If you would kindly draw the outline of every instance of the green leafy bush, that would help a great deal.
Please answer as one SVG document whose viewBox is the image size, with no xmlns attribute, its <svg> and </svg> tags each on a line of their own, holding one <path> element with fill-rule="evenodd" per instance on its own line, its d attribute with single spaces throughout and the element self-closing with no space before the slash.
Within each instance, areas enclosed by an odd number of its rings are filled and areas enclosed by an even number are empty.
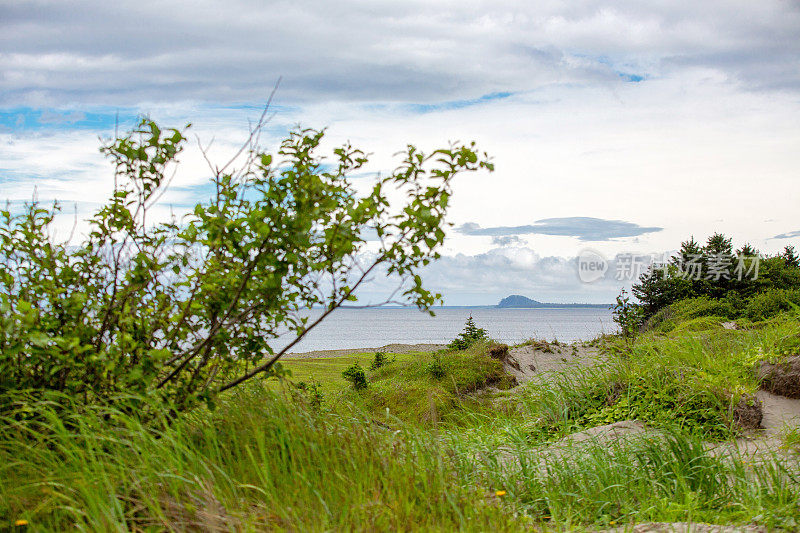
<svg viewBox="0 0 800 533">
<path fill-rule="evenodd" d="M 707 438 L 724 438 L 730 436 L 730 425 L 727 406 L 716 394 L 707 388 L 685 389 L 679 381 L 671 381 L 668 388 L 655 387 L 647 383 L 634 383 L 621 393 L 616 401 L 610 402 L 607 390 L 600 389 L 600 393 L 596 398 L 598 406 L 594 409 L 590 410 L 579 419 L 579 424 L 586 427 L 592 427 L 627 420 L 636 419 L 646 421 L 654 426 L 679 428 L 683 431 Z"/>
<path fill-rule="evenodd" d="M 659 311 L 647 321 L 646 328 L 669 333 L 682 323 L 701 318 L 712 317 L 722 320 L 735 318 L 739 314 L 732 298 L 714 299 L 705 296 L 694 298 L 689 298 L 675 302 Z"/>
<path fill-rule="evenodd" d="M 756 295 L 749 300 L 745 309 L 745 316 L 753 321 L 764 320 L 775 316 L 782 312 L 790 310 L 792 304 L 796 305 L 800 305 L 800 290 L 772 289 Z"/>
<path fill-rule="evenodd" d="M 359 390 L 367 389 L 368 383 L 365 371 L 358 362 L 356 362 L 345 370 L 342 374 L 345 379 L 350 382 L 354 389 Z"/>
<path fill-rule="evenodd" d="M 390 360 L 385 352 L 379 351 L 374 354 L 374 358 L 370 365 L 369 369 L 373 371 L 378 369 L 394 361 L 394 359 Z"/>
<path fill-rule="evenodd" d="M 475 324 L 473 317 L 470 315 L 465 324 L 465 328 L 448 346 L 449 348 L 457 350 L 464 350 L 468 348 L 476 342 L 487 338 L 488 336 L 486 330 L 482 328 L 478 328 Z"/>
<path fill-rule="evenodd" d="M 47 209 L 34 201 L 21 212 L 0 209 L 0 401 L 19 398 L 22 390 L 41 396 L 52 390 L 84 403 L 102 403 L 129 393 L 155 395 L 179 411 L 204 400 L 211 406 L 217 394 L 272 370 L 280 357 L 340 305 L 356 299 L 355 291 L 377 271 L 397 280 L 401 297 L 423 310 L 442 299 L 422 286 L 419 269 L 438 257 L 453 178 L 458 172 L 493 168 L 471 145 L 455 145 L 426 154 L 409 144 L 396 170 L 378 178 L 370 190 L 357 194 L 349 176 L 367 163 L 367 155 L 349 145 L 334 149 L 329 159 L 319 153 L 324 131 L 293 129 L 274 155 L 254 147 L 261 122 L 242 146 L 239 159 L 215 168 L 213 198 L 198 204 L 181 220 L 153 221 L 152 208 L 164 191 L 186 136 L 178 129 L 163 130 L 154 122 L 144 118 L 133 132 L 102 147 L 116 168 L 115 190 L 108 202 L 91 217 L 89 234 L 81 243 L 54 242 L 52 224 L 59 207 Z M 371 245 L 368 263 L 364 263 L 368 232 L 381 237 L 376 251 Z M 316 306 L 326 310 L 312 322 L 299 311 Z M 279 352 L 272 349 L 277 336 L 287 332 L 292 336 Z M 388 193 L 399 190 L 406 203 L 390 207 Z"/>
</svg>

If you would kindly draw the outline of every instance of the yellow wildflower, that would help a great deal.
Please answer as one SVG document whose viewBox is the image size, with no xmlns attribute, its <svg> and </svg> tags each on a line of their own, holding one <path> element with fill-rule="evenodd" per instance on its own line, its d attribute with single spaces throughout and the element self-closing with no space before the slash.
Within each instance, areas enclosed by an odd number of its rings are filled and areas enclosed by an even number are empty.
<svg viewBox="0 0 800 533">
<path fill-rule="evenodd" d="M 506 495 L 508 493 L 504 490 L 499 490 L 495 492 L 495 494 L 497 497 L 501 497 Z"/>
<path fill-rule="evenodd" d="M 15 521 L 14 525 L 17 526 L 23 526 L 28 525 L 28 521 L 23 519 L 19 519 Z"/>
</svg>

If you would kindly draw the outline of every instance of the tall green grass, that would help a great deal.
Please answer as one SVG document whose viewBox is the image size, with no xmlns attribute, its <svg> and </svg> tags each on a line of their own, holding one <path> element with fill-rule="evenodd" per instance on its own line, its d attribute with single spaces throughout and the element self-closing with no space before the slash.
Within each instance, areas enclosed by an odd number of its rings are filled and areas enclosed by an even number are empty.
<svg viewBox="0 0 800 533">
<path fill-rule="evenodd" d="M 710 455 L 702 441 L 685 434 L 668 432 L 664 435 L 595 442 L 540 457 L 523 454 L 517 456 L 518 467 L 505 474 L 509 486 L 516 488 L 514 496 L 530 516 L 548 517 L 553 522 L 566 525 L 587 524 L 610 526 L 652 521 L 665 522 L 758 523 L 772 527 L 792 526 L 800 516 L 796 503 L 800 494 L 796 463 L 786 463 L 783 458 L 773 455 L 765 457 L 760 464 L 750 465 L 736 454 L 721 457 Z"/>
<path fill-rule="evenodd" d="M 215 413 L 202 413 L 170 423 L 144 425 L 135 418 L 113 410 L 94 410 L 69 418 L 70 429 L 43 405 L 39 429 L 4 420 L 5 433 L 0 442 L 0 516 L 5 524 L 24 518 L 37 530 L 126 531 L 152 529 L 213 531 L 232 530 L 514 530 L 535 525 L 560 528 L 633 523 L 644 520 L 698 520 L 727 523 L 760 522 L 777 528 L 799 518 L 800 481 L 796 472 L 777 456 L 751 467 L 738 457 L 712 457 L 698 440 L 681 433 L 612 444 L 597 442 L 565 450 L 530 445 L 520 441 L 505 447 L 481 446 L 453 431 L 429 432 L 395 421 L 396 429 L 388 430 L 354 405 L 350 414 L 316 411 L 259 387 L 233 394 Z"/>
<path fill-rule="evenodd" d="M 755 391 L 754 361 L 785 356 L 800 334 L 799 321 L 789 316 L 748 331 L 706 331 L 644 335 L 630 350 L 606 338 L 607 358 L 597 367 L 549 375 L 519 390 L 484 393 L 475 390 L 503 380 L 502 368 L 479 352 L 440 354 L 446 375 L 436 378 L 427 369 L 432 355 L 397 361 L 371 373 L 367 391 L 351 391 L 344 383 L 328 388 L 322 406 L 310 403 L 302 393 L 259 382 L 224 397 L 215 411 L 197 410 L 175 419 L 138 419 L 124 399 L 114 408 L 95 408 L 65 416 L 62 403 L 39 403 L 34 416 L 7 413 L 0 422 L 0 529 L 26 519 L 31 530 L 139 531 L 143 530 L 250 531 L 273 530 L 516 530 L 529 527 L 565 529 L 626 526 L 640 521 L 700 521 L 729 524 L 759 523 L 775 529 L 795 530 L 800 519 L 800 485 L 797 457 L 784 451 L 763 455 L 755 465 L 748 458 L 709 452 L 702 440 L 735 435 L 728 412 L 734 397 Z M 634 417 L 661 429 L 649 437 L 566 446 L 560 437 L 588 426 Z"/>
<path fill-rule="evenodd" d="M 151 527 L 176 530 L 279 529 L 318 531 L 426 528 L 431 529 L 506 529 L 519 524 L 519 520 L 486 497 L 490 489 L 475 481 L 463 481 L 441 444 L 428 433 L 409 427 L 393 431 L 373 422 L 368 414 L 354 409 L 351 414 L 316 411 L 259 387 L 235 393 L 215 413 L 200 413 L 175 421 L 144 425 L 135 418 L 112 409 L 94 410 L 69 417 L 69 428 L 46 404 L 41 406 L 41 423 L 36 428 L 5 418 L 0 446 L 0 518 L 6 525 L 19 518 L 42 530 L 83 529 L 93 531 L 121 531 Z"/>
</svg>

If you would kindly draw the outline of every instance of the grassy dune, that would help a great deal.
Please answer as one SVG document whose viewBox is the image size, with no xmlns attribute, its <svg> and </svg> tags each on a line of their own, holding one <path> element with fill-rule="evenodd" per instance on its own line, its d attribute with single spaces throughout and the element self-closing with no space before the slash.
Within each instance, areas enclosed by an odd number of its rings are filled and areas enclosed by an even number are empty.
<svg viewBox="0 0 800 533">
<path fill-rule="evenodd" d="M 286 360 L 293 383 L 319 381 L 322 401 L 307 388 L 265 380 L 229 394 L 214 411 L 198 410 L 169 423 L 163 420 L 145 424 L 116 408 L 92 410 L 64 418 L 44 404 L 39 425 L 22 424 L 7 416 L 0 439 L 0 528 L 25 519 L 29 530 L 80 529 L 98 531 L 187 530 L 207 531 L 310 530 L 517 530 L 525 528 L 599 530 L 649 522 L 699 521 L 720 524 L 757 524 L 778 530 L 795 531 L 800 523 L 800 476 L 798 472 L 796 431 L 787 433 L 782 445 L 754 457 L 738 454 L 732 445 L 725 453 L 714 452 L 709 443 L 730 441 L 743 433 L 734 420 L 732 407 L 759 388 L 752 366 L 760 359 L 779 359 L 791 351 L 800 332 L 797 316 L 785 315 L 738 332 L 714 327 L 645 334 L 630 348 L 615 338 L 602 339 L 606 361 L 593 368 L 551 374 L 514 389 L 500 362 L 485 355 L 486 345 L 477 345 L 466 352 L 400 355 L 387 366 L 367 373 L 370 385 L 363 391 L 352 390 L 340 373 L 355 361 L 368 368 L 373 354 L 324 359 Z M 574 444 L 560 439 L 581 429 L 636 418 L 654 429 L 636 437 Z M 430 371 L 436 360 L 445 374 Z"/>
</svg>

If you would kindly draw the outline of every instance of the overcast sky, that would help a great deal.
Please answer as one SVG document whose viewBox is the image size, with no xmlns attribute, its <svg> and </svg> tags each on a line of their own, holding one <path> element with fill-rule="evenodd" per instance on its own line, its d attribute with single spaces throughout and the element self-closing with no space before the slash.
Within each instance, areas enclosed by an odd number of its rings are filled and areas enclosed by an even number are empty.
<svg viewBox="0 0 800 533">
<path fill-rule="evenodd" d="M 425 276 L 432 288 L 443 291 L 449 305 L 493 303 L 512 292 L 551 302 L 610 302 L 625 282 L 610 276 L 593 284 L 579 282 L 574 259 L 587 247 L 610 258 L 622 253 L 657 254 L 676 249 L 690 234 L 701 240 L 718 230 L 771 254 L 800 241 L 800 3 L 793 1 L 616 2 L 344 1 L 333 2 L 193 1 L 0 1 L 0 197 L 22 202 L 36 191 L 40 199 L 58 198 L 82 215 L 94 210 L 110 193 L 111 169 L 97 151 L 98 137 L 112 135 L 116 120 L 125 129 L 143 112 L 167 125 L 194 124 L 191 131 L 205 142 L 215 139 L 212 153 L 222 158 L 243 136 L 278 79 L 282 77 L 265 146 L 274 145 L 292 124 L 328 128 L 331 145 L 348 140 L 374 155 L 370 171 L 392 169 L 392 154 L 411 142 L 430 149 L 452 140 L 474 140 L 494 157 L 496 173 L 465 176 L 456 185 L 445 257 Z M 196 147 L 186 151 L 173 190 L 164 201 L 178 210 L 206 197 L 208 173 Z"/>
</svg>

